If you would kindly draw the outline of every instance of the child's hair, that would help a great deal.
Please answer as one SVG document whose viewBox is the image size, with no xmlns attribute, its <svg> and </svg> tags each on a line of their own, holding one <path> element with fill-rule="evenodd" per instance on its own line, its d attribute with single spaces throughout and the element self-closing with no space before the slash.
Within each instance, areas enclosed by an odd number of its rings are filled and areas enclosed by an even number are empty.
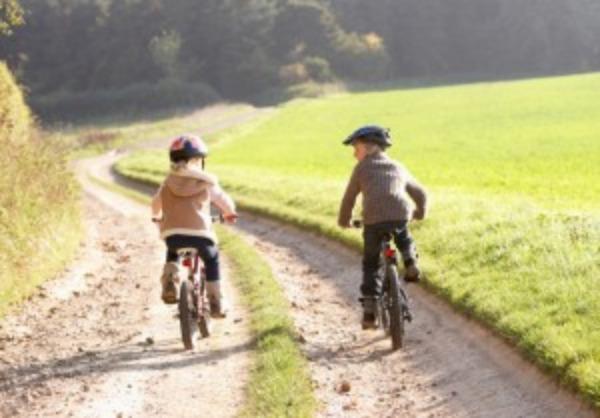
<svg viewBox="0 0 600 418">
<path fill-rule="evenodd" d="M 177 161 L 171 163 L 170 167 L 172 171 L 177 171 L 182 170 L 187 168 L 189 163 L 197 160 L 201 158 L 192 158 L 190 159 L 181 159 Z"/>
<path fill-rule="evenodd" d="M 374 143 L 370 141 L 363 141 L 359 139 L 358 141 L 364 144 L 366 151 L 368 155 L 374 154 L 374 153 L 383 151 L 383 148 L 378 144 Z"/>
</svg>

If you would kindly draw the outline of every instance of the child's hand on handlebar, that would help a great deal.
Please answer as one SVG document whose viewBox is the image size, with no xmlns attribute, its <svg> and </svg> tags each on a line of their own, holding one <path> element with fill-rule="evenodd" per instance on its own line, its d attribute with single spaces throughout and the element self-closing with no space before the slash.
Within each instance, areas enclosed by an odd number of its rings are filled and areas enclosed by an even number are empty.
<svg viewBox="0 0 600 418">
<path fill-rule="evenodd" d="M 237 220 L 239 216 L 235 213 L 233 213 L 231 214 L 223 215 L 223 218 L 227 223 L 232 224 L 236 223 Z"/>
<path fill-rule="evenodd" d="M 423 220 L 425 217 L 425 211 L 417 208 L 418 209 L 414 209 L 412 213 L 412 219 L 415 220 Z"/>
</svg>

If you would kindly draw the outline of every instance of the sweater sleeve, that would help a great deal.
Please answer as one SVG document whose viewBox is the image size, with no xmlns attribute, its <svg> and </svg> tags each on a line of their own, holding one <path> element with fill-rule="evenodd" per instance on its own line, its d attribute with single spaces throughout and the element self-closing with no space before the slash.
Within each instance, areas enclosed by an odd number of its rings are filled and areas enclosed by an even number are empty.
<svg viewBox="0 0 600 418">
<path fill-rule="evenodd" d="M 161 193 L 164 186 L 164 183 L 163 183 L 154 195 L 152 199 L 151 207 L 152 211 L 152 217 L 159 218 L 162 214 L 162 204 Z"/>
<path fill-rule="evenodd" d="M 360 193 L 359 170 L 358 164 L 354 169 L 349 182 L 346 188 L 346 190 L 342 199 L 341 205 L 338 217 L 338 225 L 342 227 L 349 227 L 352 215 L 352 211 L 354 207 L 357 195 Z"/>
<path fill-rule="evenodd" d="M 427 194 L 424 188 L 420 184 L 411 174 L 407 172 L 408 176 L 407 182 L 405 188 L 407 193 L 415 203 L 416 207 L 414 214 L 414 219 L 421 220 L 425 218 L 427 213 Z"/>
<path fill-rule="evenodd" d="M 210 198 L 211 202 L 215 204 L 225 215 L 232 215 L 236 213 L 236 209 L 235 204 L 231 197 L 217 184 L 213 184 L 209 189 Z"/>
</svg>

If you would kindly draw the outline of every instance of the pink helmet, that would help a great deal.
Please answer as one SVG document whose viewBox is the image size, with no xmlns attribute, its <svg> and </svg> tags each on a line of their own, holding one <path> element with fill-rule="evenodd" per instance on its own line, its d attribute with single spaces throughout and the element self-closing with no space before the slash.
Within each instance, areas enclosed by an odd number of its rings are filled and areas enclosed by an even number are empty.
<svg viewBox="0 0 600 418">
<path fill-rule="evenodd" d="M 193 158 L 205 158 L 208 154 L 208 149 L 205 143 L 199 136 L 191 135 L 182 135 L 172 141 L 169 151 L 169 155 L 171 162 L 187 161 Z"/>
</svg>

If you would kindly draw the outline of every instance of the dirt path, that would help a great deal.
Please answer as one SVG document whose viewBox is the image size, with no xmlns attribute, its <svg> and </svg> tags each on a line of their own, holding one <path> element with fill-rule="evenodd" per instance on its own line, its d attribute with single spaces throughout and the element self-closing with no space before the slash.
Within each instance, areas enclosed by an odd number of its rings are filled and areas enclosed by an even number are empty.
<svg viewBox="0 0 600 418">
<path fill-rule="evenodd" d="M 323 405 L 319 416 L 328 417 L 522 417 L 558 418 L 593 417 L 593 413 L 574 397 L 562 390 L 502 342 L 480 327 L 458 315 L 434 297 L 414 286 L 409 289 L 416 319 L 408 328 L 405 349 L 392 354 L 389 341 L 379 332 L 365 332 L 359 329 L 358 284 L 360 280 L 360 256 L 334 243 L 280 224 L 246 215 L 239 225 L 248 238 L 269 260 L 291 303 L 294 320 L 306 341 L 303 348 L 308 358 L 317 387 L 317 394 Z M 340 385 L 347 381 L 352 389 L 347 393 L 340 393 Z"/>
<path fill-rule="evenodd" d="M 87 179 L 87 172 L 105 164 L 101 158 L 82 163 L 78 173 L 86 195 L 82 202 L 87 235 L 80 257 L 64 275 L 47 283 L 20 310 L 0 321 L 0 417 L 234 417 L 243 403 L 252 342 L 246 326 L 248 313 L 237 303 L 238 296 L 227 280 L 227 261 L 223 262 L 225 289 L 233 308 L 226 320 L 214 321 L 213 336 L 199 342 L 194 353 L 182 350 L 175 308 L 160 303 L 158 280 L 164 259 L 164 249 L 155 227 L 149 220 L 149 209 L 95 185 Z"/>
</svg>

